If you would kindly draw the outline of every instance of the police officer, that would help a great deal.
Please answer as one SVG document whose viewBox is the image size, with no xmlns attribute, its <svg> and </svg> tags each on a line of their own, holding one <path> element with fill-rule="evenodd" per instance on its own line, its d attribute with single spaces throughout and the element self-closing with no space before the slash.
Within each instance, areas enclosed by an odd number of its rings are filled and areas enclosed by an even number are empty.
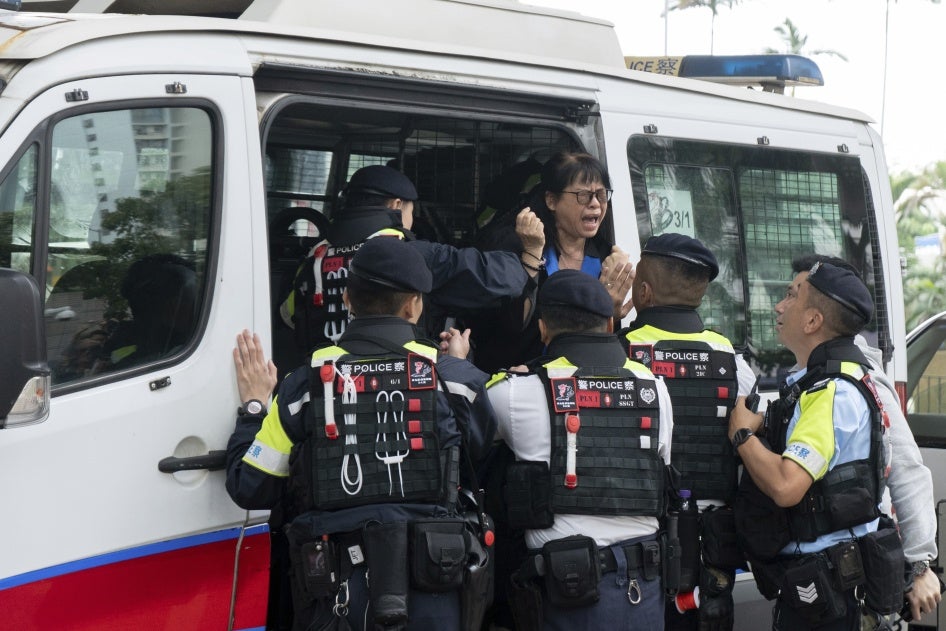
<svg viewBox="0 0 946 631">
<path fill-rule="evenodd" d="M 442 330 L 442 316 L 456 316 L 491 307 L 498 307 L 520 296 L 528 278 L 517 255 L 507 252 L 480 252 L 474 248 L 457 248 L 449 245 L 415 239 L 410 230 L 413 226 L 415 203 L 418 199 L 417 189 L 403 173 L 389 166 L 373 165 L 356 170 L 345 188 L 343 209 L 333 218 L 324 241 L 316 245 L 311 256 L 302 267 L 294 283 L 294 290 L 281 306 L 280 313 L 284 321 L 295 330 L 299 346 L 307 351 L 330 340 L 337 341 L 347 325 L 348 313 L 342 299 L 351 258 L 366 240 L 374 236 L 396 236 L 408 240 L 422 255 L 432 274 L 432 284 L 429 292 L 425 327 L 429 335 Z M 431 311 L 435 311 L 441 318 L 433 318 Z"/>
<path fill-rule="evenodd" d="M 642 363 L 664 378 L 674 405 L 673 465 L 680 474 L 679 489 L 686 489 L 703 510 L 704 530 L 701 537 L 695 514 L 679 514 L 679 530 L 684 551 L 680 585 L 670 586 L 685 594 L 699 585 L 699 609 L 681 613 L 672 601 L 667 603 L 667 629 L 699 629 L 703 631 L 728 631 L 734 625 L 732 592 L 735 569 L 744 565 L 735 542 L 731 511 L 727 505 L 736 491 L 737 464 L 727 435 L 729 414 L 738 395 L 749 395 L 754 377 L 752 370 L 726 337 L 706 329 L 697 310 L 709 284 L 720 272 L 714 254 L 698 240 L 682 234 L 667 233 L 649 238 L 643 248 L 632 287 L 632 299 L 638 316 L 619 336 L 632 359 Z M 700 556 L 700 537 L 706 546 Z"/>
<path fill-rule="evenodd" d="M 732 412 L 729 433 L 746 470 L 735 505 L 737 525 L 760 591 L 768 598 L 778 597 L 774 612 L 773 629 L 810 629 L 847 631 L 860 628 L 862 609 L 884 614 L 898 611 L 903 601 L 903 555 L 896 530 L 878 527 L 878 505 L 884 486 L 883 411 L 868 373 L 868 362 L 855 345 L 854 337 L 870 320 L 873 310 L 871 295 L 857 275 L 850 270 L 820 262 L 794 276 L 783 299 L 775 307 L 777 332 L 782 343 L 793 353 L 801 369 L 789 377 L 778 401 L 769 407 L 762 430 L 762 416 L 747 410 L 741 399 Z"/>
<path fill-rule="evenodd" d="M 463 519 L 464 499 L 458 492 L 461 458 L 477 458 L 492 436 L 496 423 L 484 391 L 486 375 L 464 360 L 438 355 L 435 343 L 423 341 L 415 325 L 423 309 L 422 294 L 431 288 L 431 274 L 419 252 L 399 238 L 383 237 L 369 240 L 352 258 L 344 300 L 354 318 L 336 345 L 314 351 L 310 363 L 284 378 L 269 410 L 264 402 L 275 383 L 275 367 L 263 357 L 258 338 L 244 331 L 234 352 L 239 390 L 244 402 L 227 450 L 227 490 L 236 503 L 247 510 L 273 508 L 286 496 L 291 506 L 291 520 L 286 529 L 290 545 L 295 629 L 349 628 L 418 629 L 460 629 L 460 623 L 483 613 L 461 612 L 459 602 L 469 584 L 463 576 L 486 572 L 486 556 L 472 520 Z"/>
<path fill-rule="evenodd" d="M 855 343 L 871 363 L 870 373 L 890 424 L 890 458 L 891 466 L 887 481 L 891 504 L 897 508 L 897 524 L 902 539 L 905 559 L 912 585 L 906 594 L 910 613 L 914 621 L 920 621 L 923 615 L 933 612 L 941 601 L 941 582 L 930 566 L 930 562 L 937 557 L 935 504 L 931 472 L 925 464 L 912 432 L 904 415 L 894 385 L 883 371 L 881 350 L 869 345 L 863 335 L 856 335 Z M 843 259 L 821 255 L 800 256 L 792 261 L 792 269 L 795 274 L 808 270 L 818 261 L 858 271 Z"/>
<path fill-rule="evenodd" d="M 665 466 L 669 461 L 673 418 L 665 385 L 643 366 L 629 360 L 611 329 L 614 303 L 600 280 L 578 270 L 562 270 L 549 277 L 538 292 L 539 328 L 548 352 L 531 363 L 528 373 L 504 372 L 492 378 L 488 391 L 499 421 L 498 433 L 517 457 L 506 473 L 507 518 L 511 526 L 526 529 L 527 558 L 514 576 L 514 594 L 510 599 L 519 630 L 539 628 L 540 613 L 544 629 L 662 629 L 664 601 L 660 577 L 660 550 L 657 542 L 658 520 L 664 509 Z M 535 606 L 538 593 L 543 604 Z"/>
</svg>

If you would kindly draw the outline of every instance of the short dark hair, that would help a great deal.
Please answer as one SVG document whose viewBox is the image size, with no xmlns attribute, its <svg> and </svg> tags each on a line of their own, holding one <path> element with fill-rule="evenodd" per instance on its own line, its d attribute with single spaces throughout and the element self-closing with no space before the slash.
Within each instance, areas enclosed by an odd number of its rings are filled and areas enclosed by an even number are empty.
<svg viewBox="0 0 946 631">
<path fill-rule="evenodd" d="M 697 307 L 701 304 L 712 275 L 710 268 L 690 263 L 683 260 L 671 257 L 645 254 L 641 256 L 646 258 L 652 270 L 652 286 L 657 302 L 661 305 L 683 305 Z"/>
<path fill-rule="evenodd" d="M 839 336 L 854 336 L 861 332 L 867 323 L 865 319 L 825 294 L 809 283 L 809 305 L 819 309 L 824 315 L 830 329 Z M 797 274 L 810 271 L 816 263 L 826 263 L 850 271 L 863 280 L 861 273 L 855 266 L 840 257 L 818 254 L 807 254 L 795 257 L 791 264 L 793 273 Z"/>
<path fill-rule="evenodd" d="M 539 317 L 545 324 L 551 335 L 563 333 L 606 332 L 609 319 L 580 308 L 565 305 L 555 304 L 542 306 Z"/>
<path fill-rule="evenodd" d="M 825 318 L 828 328 L 838 336 L 852 337 L 861 332 L 867 323 L 864 318 L 825 294 L 812 284 L 808 283 L 809 288 L 808 299 L 808 305 L 821 311 Z"/>
<path fill-rule="evenodd" d="M 351 274 L 347 278 L 346 288 L 352 312 L 357 316 L 375 316 L 396 315 L 403 305 L 417 293 L 399 291 Z"/>
</svg>

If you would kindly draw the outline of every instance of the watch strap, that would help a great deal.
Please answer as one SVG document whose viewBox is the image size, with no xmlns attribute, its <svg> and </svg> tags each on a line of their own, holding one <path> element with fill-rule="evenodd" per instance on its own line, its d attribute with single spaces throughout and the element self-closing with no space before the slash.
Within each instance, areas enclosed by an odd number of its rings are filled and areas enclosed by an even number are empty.
<svg viewBox="0 0 946 631">
<path fill-rule="evenodd" d="M 741 428 L 734 433 L 732 440 L 733 449 L 735 450 L 744 443 L 751 437 L 755 434 L 751 429 L 745 428 Z"/>
<path fill-rule="evenodd" d="M 243 403 L 239 410 L 240 415 L 262 415 L 266 413 L 266 407 L 264 403 L 257 399 L 251 399 Z"/>
</svg>

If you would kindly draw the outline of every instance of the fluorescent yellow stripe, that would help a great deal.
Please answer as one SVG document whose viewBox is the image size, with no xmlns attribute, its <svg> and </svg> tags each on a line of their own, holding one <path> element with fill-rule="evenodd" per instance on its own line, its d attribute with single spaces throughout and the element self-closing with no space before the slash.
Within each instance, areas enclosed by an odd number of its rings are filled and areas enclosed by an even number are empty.
<svg viewBox="0 0 946 631">
<path fill-rule="evenodd" d="M 801 466 L 816 480 L 821 479 L 826 473 L 835 448 L 834 420 L 833 415 L 834 400 L 837 384 L 832 379 L 824 387 L 813 392 L 804 392 L 799 400 L 800 417 L 787 441 L 787 446 L 783 456 L 792 460 Z"/>
<path fill-rule="evenodd" d="M 549 378 L 557 378 L 570 377 L 577 371 L 577 367 L 572 364 L 564 357 L 560 357 L 543 365 L 547 371 Z"/>
<path fill-rule="evenodd" d="M 485 388 L 487 389 L 494 385 L 503 381 L 509 377 L 509 373 L 505 371 L 501 371 L 494 374 L 486 383 Z"/>
<path fill-rule="evenodd" d="M 628 332 L 625 337 L 630 343 L 646 343 L 651 344 L 656 342 L 673 340 L 702 342 L 707 344 L 714 350 L 734 353 L 733 346 L 726 337 L 709 330 L 693 333 L 673 333 L 671 337 L 667 337 L 667 332 L 657 329 L 650 324 Z"/>
<path fill-rule="evenodd" d="M 293 444 L 285 432 L 279 417 L 278 408 L 278 401 L 274 400 L 253 443 L 248 449 L 243 458 L 244 462 L 266 473 L 279 477 L 287 477 L 289 473 L 289 456 Z"/>
</svg>

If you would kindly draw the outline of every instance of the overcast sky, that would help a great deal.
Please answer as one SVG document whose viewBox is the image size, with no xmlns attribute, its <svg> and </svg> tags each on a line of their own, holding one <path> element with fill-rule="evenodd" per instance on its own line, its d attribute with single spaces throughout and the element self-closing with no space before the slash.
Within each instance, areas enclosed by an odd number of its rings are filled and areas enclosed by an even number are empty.
<svg viewBox="0 0 946 631">
<path fill-rule="evenodd" d="M 783 42 L 773 29 L 789 17 L 801 33 L 808 36 L 807 50 L 830 49 L 842 53 L 849 61 L 826 55 L 812 56 L 824 74 L 825 86 L 795 89 L 796 98 L 812 99 L 860 110 L 872 117 L 879 132 L 883 113 L 883 134 L 888 163 L 892 172 L 902 168 L 916 169 L 946 157 L 946 3 L 935 4 L 928 0 L 891 0 L 886 104 L 883 108 L 884 31 L 886 0 L 744 0 L 730 9 L 721 5 L 716 19 L 714 53 L 719 54 L 748 54 L 762 52 L 768 47 L 783 49 Z M 520 0 L 524 3 L 577 11 L 613 22 L 625 54 L 638 56 L 663 55 L 665 48 L 664 0 Z M 669 12 L 666 46 L 669 55 L 709 54 L 711 11 L 705 7 Z"/>
</svg>

